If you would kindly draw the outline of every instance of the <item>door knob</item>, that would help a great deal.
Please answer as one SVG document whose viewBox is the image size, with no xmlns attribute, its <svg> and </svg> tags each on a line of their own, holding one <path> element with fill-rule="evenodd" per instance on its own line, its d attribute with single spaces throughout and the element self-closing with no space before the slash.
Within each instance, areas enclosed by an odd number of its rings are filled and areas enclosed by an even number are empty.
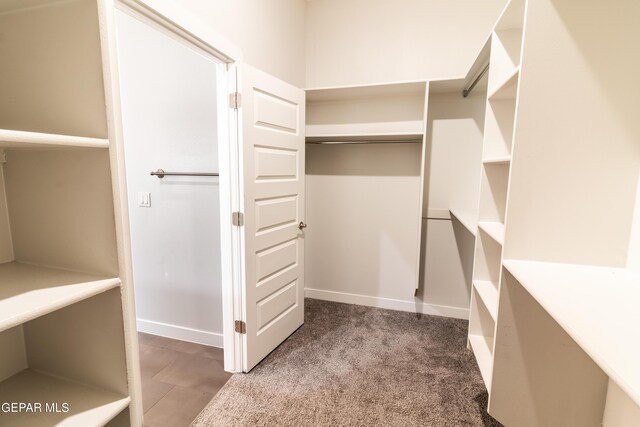
<svg viewBox="0 0 640 427">
<path fill-rule="evenodd" d="M 307 227 L 307 223 L 306 225 L 305 223 L 301 221 L 298 226 L 300 230 L 302 230 Z"/>
</svg>

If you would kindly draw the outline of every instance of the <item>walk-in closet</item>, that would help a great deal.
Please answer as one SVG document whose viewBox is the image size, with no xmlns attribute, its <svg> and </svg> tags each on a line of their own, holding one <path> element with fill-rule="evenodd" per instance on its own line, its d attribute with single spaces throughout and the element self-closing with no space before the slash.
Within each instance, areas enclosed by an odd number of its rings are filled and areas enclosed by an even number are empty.
<svg viewBox="0 0 640 427">
<path fill-rule="evenodd" d="M 433 0 L 304 0 L 207 2 L 202 0 L 0 0 L 0 426 L 203 427 L 237 425 L 433 425 L 493 427 L 638 427 L 640 423 L 640 178 L 640 55 L 640 7 L 637 1 L 499 0 L 444 2 Z"/>
</svg>

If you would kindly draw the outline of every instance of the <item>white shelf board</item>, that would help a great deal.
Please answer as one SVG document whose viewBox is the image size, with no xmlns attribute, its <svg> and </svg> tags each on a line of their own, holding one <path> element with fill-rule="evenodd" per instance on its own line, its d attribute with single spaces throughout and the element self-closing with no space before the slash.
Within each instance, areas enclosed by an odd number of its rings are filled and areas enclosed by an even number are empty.
<svg viewBox="0 0 640 427">
<path fill-rule="evenodd" d="M 412 95 L 421 96 L 425 96 L 426 86 L 426 81 L 411 81 L 409 82 L 385 83 L 378 84 L 345 86 L 310 88 L 305 89 L 307 102 L 325 102 L 340 101 L 371 97 L 400 96 L 408 96 Z"/>
<path fill-rule="evenodd" d="M 498 222 L 480 221 L 477 226 L 493 239 L 501 245 L 503 244 L 504 240 L 504 226 L 502 223 Z"/>
<path fill-rule="evenodd" d="M 42 267 L 14 262 L 0 264 L 0 328 L 0 332 L 98 294 L 120 285 L 120 280 L 116 278 L 106 278 L 89 274 L 51 268 Z"/>
<path fill-rule="evenodd" d="M 491 384 L 491 379 L 493 364 L 492 350 L 490 344 L 484 336 L 471 334 L 468 338 L 483 379 L 488 390 L 490 390 Z"/>
<path fill-rule="evenodd" d="M 594 266 L 512 260 L 504 260 L 504 266 L 531 295 L 568 334 L 621 389 L 638 405 L 640 405 L 640 343 L 637 330 L 640 323 L 640 273 L 625 269 Z"/>
<path fill-rule="evenodd" d="M 423 133 L 424 125 L 422 120 L 415 120 L 413 121 L 385 122 L 363 123 L 329 124 L 307 124 L 305 130 L 306 142 L 357 142 L 380 141 L 412 141 L 421 142 L 423 139 Z"/>
<path fill-rule="evenodd" d="M 497 320 L 498 300 L 498 293 L 497 286 L 490 281 L 478 280 L 474 280 L 473 285 L 477 292 L 480 298 L 495 322 Z"/>
<path fill-rule="evenodd" d="M 0 129 L 0 148 L 29 148 L 33 147 L 38 148 L 48 147 L 55 148 L 67 147 L 90 148 L 109 148 L 109 141 L 106 139 L 92 138 L 72 136 L 21 131 Z"/>
<path fill-rule="evenodd" d="M 510 164 L 511 160 L 511 156 L 509 155 L 507 156 L 503 156 L 484 159 L 483 162 L 485 164 L 504 165 L 506 165 Z"/>
<path fill-rule="evenodd" d="M 478 214 L 470 211 L 459 209 L 451 209 L 450 212 L 451 216 L 456 218 L 472 235 L 477 236 L 477 220 Z"/>
<path fill-rule="evenodd" d="M 515 99 L 517 92 L 517 86 L 519 71 L 519 67 L 516 67 L 505 79 L 502 83 L 501 83 L 487 96 L 490 101 L 498 100 Z"/>
<path fill-rule="evenodd" d="M 114 393 L 90 387 L 37 372 L 27 369 L 11 377 L 0 383 L 0 402 L 22 402 L 27 403 L 42 402 L 42 412 L 34 413 L 0 413 L 0 425 L 8 425 L 12 427 L 27 427 L 43 425 L 61 427 L 103 426 L 128 407 L 131 398 L 121 396 Z M 45 412 L 44 402 L 51 403 L 68 403 L 70 411 L 66 413 L 59 413 Z"/>
</svg>

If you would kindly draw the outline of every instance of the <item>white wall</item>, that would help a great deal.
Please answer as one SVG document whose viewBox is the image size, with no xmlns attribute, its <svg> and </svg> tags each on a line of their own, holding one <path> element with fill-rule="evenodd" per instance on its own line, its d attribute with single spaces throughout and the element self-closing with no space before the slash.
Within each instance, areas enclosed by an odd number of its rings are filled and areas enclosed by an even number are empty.
<svg viewBox="0 0 640 427">
<path fill-rule="evenodd" d="M 477 89 L 466 99 L 459 92 L 451 93 L 433 94 L 429 97 L 427 129 L 427 141 L 423 211 L 423 217 L 428 217 L 429 210 L 452 211 L 467 218 L 477 219 L 481 171 L 482 144 L 486 93 Z M 475 237 L 453 216 L 451 220 L 435 219 L 424 219 L 422 228 L 421 281 L 419 295 L 426 304 L 457 309 L 458 317 L 466 317 L 470 299 Z"/>
<path fill-rule="evenodd" d="M 180 5 L 241 49 L 245 62 L 296 86 L 305 87 L 305 0 L 181 0 Z"/>
<path fill-rule="evenodd" d="M 465 74 L 491 30 L 507 0 L 457 0 L 308 0 L 306 12 L 306 87 L 316 87 L 397 81 L 433 79 L 460 76 Z"/>
<path fill-rule="evenodd" d="M 416 143 L 399 143 L 395 144 L 358 144 L 308 145 L 306 153 L 306 210 L 305 265 L 306 293 L 308 297 L 411 311 L 419 309 L 414 300 L 416 280 L 417 238 L 419 203 L 421 145 Z"/>
<path fill-rule="evenodd" d="M 0 150 L 0 263 L 10 262 L 14 260 L 13 248 L 11 236 L 11 232 L 8 213 L 4 179 L 4 169 L 1 161 L 3 154 L 2 150 Z"/>
<path fill-rule="evenodd" d="M 117 15 L 126 164 L 130 211 L 135 295 L 139 329 L 148 332 L 222 347 L 222 320 L 219 219 L 219 191 L 217 178 L 166 177 L 161 180 L 148 174 L 158 168 L 177 171 L 217 171 L 216 64 L 207 58 L 119 11 Z M 140 191 L 151 192 L 151 208 L 139 207 L 137 196 Z"/>
</svg>

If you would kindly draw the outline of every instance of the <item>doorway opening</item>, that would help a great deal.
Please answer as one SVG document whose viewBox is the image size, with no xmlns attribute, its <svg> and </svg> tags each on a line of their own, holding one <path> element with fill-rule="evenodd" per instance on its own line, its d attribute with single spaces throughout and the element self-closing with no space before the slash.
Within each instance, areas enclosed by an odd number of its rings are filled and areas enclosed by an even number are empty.
<svg viewBox="0 0 640 427">
<path fill-rule="evenodd" d="M 236 78 L 228 78 L 236 72 L 224 58 L 185 37 L 185 33 L 157 24 L 163 17 L 147 15 L 120 3 L 115 14 L 122 121 L 128 196 L 132 267 L 141 363 L 143 408 L 147 419 L 172 420 L 173 425 L 188 424 L 231 376 L 225 371 L 223 279 L 225 267 L 231 256 L 225 245 L 229 244 L 226 216 L 229 211 L 230 177 L 227 153 L 231 144 L 228 93 Z M 177 399 L 191 403 L 176 411 L 172 402 Z"/>
</svg>

